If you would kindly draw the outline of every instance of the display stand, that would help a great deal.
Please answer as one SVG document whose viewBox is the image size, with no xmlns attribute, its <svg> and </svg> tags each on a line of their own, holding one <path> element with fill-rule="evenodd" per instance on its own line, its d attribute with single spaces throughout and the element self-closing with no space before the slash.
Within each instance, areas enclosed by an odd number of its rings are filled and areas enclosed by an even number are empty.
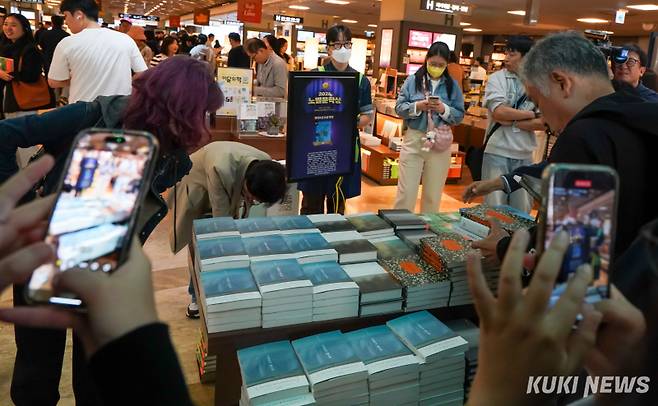
<svg viewBox="0 0 658 406">
<path fill-rule="evenodd" d="M 236 116 L 221 116 L 217 115 L 215 118 L 210 120 L 211 132 L 211 138 L 208 142 L 223 141 L 229 141 L 238 142 L 252 146 L 268 154 L 275 160 L 286 160 L 286 137 L 279 137 L 275 138 L 260 135 L 256 133 L 240 133 L 238 127 L 238 122 Z"/>
<path fill-rule="evenodd" d="M 395 313 L 370 317 L 340 319 L 322 322 L 316 322 L 272 328 L 256 328 L 219 333 L 208 333 L 202 306 L 200 306 L 200 318 L 202 325 L 201 330 L 208 347 L 208 355 L 217 355 L 217 364 L 215 386 L 215 406 L 238 405 L 240 399 L 242 382 L 237 356 L 237 350 L 252 346 L 279 340 L 292 340 L 323 332 L 335 330 L 350 331 L 371 326 L 380 325 L 406 313 Z M 477 317 L 473 305 L 465 305 L 456 307 L 442 308 L 427 310 L 443 321 L 466 318 L 477 321 Z M 199 269 L 194 259 L 195 257 L 191 244 L 189 250 L 188 263 L 194 274 L 192 280 L 197 297 L 201 297 L 198 284 Z"/>
</svg>

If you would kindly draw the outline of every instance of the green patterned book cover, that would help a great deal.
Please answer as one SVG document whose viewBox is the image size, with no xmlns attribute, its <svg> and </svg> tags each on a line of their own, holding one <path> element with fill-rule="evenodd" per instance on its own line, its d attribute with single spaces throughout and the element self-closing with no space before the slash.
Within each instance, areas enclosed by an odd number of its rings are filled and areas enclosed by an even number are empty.
<svg viewBox="0 0 658 406">
<path fill-rule="evenodd" d="M 430 229 L 434 232 L 438 234 L 448 232 L 452 232 L 453 226 L 454 224 L 458 224 L 461 218 L 460 212 L 456 211 L 457 212 L 435 213 L 430 213 L 422 214 L 422 218 L 428 223 Z"/>
<path fill-rule="evenodd" d="M 537 224 L 531 218 L 523 216 L 521 214 L 510 207 L 502 206 L 493 207 L 486 204 L 482 204 L 471 208 L 464 208 L 460 209 L 460 215 L 483 225 L 490 227 L 490 223 L 489 218 L 493 218 L 497 220 L 503 229 L 508 232 L 512 233 L 520 229 L 527 229 Z"/>
<path fill-rule="evenodd" d="M 424 258 L 428 258 L 435 266 L 438 260 L 441 265 L 441 269 L 458 267 L 465 265 L 468 253 L 471 249 L 471 243 L 456 233 L 438 235 L 437 237 L 426 238 L 421 240 L 422 252 Z"/>
</svg>

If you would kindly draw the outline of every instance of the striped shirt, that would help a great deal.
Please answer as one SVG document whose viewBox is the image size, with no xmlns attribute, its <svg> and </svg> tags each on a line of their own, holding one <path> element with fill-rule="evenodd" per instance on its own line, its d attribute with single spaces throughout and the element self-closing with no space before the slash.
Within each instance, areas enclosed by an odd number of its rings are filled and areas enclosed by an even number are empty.
<svg viewBox="0 0 658 406">
<path fill-rule="evenodd" d="M 160 53 L 152 58 L 150 62 L 150 66 L 153 67 L 157 66 L 158 64 L 168 58 L 165 54 Z"/>
</svg>

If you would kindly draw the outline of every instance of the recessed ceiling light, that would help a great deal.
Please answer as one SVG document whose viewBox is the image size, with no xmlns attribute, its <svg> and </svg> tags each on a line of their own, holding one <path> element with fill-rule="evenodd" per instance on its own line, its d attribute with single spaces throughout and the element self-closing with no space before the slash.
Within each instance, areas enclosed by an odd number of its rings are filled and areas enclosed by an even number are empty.
<svg viewBox="0 0 658 406">
<path fill-rule="evenodd" d="M 323 2 L 330 4 L 342 5 L 346 5 L 350 3 L 349 1 L 341 0 L 326 0 Z"/>
<path fill-rule="evenodd" d="M 506 12 L 509 14 L 521 16 L 525 16 L 526 12 L 523 10 L 511 10 Z"/>
<path fill-rule="evenodd" d="M 598 18 L 580 18 L 576 20 L 583 23 L 596 24 L 600 24 L 607 23 L 610 21 Z"/>
<path fill-rule="evenodd" d="M 464 28 L 464 31 L 471 32 L 481 32 L 482 30 L 483 29 L 475 28 Z"/>
<path fill-rule="evenodd" d="M 346 19 L 342 19 L 344 20 L 340 20 L 345 23 L 349 23 L 354 24 L 359 22 L 356 20 Z"/>
<path fill-rule="evenodd" d="M 291 5 L 288 7 L 292 9 L 303 10 L 307 10 L 311 7 L 299 5 Z"/>
<path fill-rule="evenodd" d="M 654 11 L 658 10 L 658 5 L 654 4 L 640 4 L 638 5 L 628 5 L 625 7 L 632 9 L 644 11 Z"/>
<path fill-rule="evenodd" d="M 368 24 L 368 27 L 376 28 L 379 26 L 376 24 Z"/>
<path fill-rule="evenodd" d="M 473 24 L 466 22 L 460 22 L 460 26 L 470 26 Z"/>
</svg>

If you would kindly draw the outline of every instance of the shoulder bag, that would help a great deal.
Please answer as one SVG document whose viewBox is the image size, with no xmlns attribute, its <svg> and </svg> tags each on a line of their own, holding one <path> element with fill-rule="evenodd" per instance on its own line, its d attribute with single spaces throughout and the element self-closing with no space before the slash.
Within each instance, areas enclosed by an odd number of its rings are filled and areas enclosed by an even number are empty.
<svg viewBox="0 0 658 406">
<path fill-rule="evenodd" d="M 51 93 L 45 77 L 41 72 L 37 81 L 33 83 L 29 83 L 17 80 L 11 81 L 14 97 L 19 108 L 23 110 L 34 110 L 38 108 L 48 106 L 52 101 Z M 22 70 L 23 56 L 19 57 L 18 69 L 19 73 Z"/>
</svg>

